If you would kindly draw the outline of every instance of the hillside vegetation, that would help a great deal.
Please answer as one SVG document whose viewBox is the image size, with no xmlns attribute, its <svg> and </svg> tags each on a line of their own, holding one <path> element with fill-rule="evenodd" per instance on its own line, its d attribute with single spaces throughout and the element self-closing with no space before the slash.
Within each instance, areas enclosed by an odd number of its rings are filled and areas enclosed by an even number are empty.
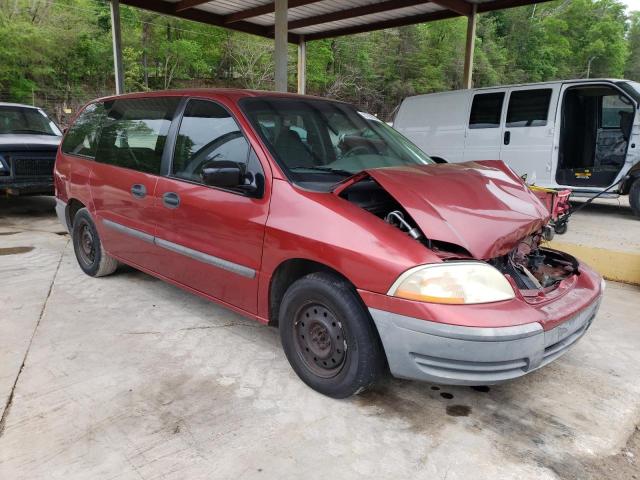
<svg viewBox="0 0 640 480">
<path fill-rule="evenodd" d="M 640 13 L 627 14 L 622 3 L 616 0 L 564 0 L 484 14 L 479 17 L 474 79 L 475 86 L 483 86 L 579 77 L 624 77 L 640 80 Z M 113 79 L 109 8 L 107 2 L 96 0 L 0 0 L 0 99 L 37 104 L 45 107 L 62 122 L 81 104 L 94 97 L 113 93 Z M 386 116 L 406 95 L 461 88 L 466 19 L 459 18 L 437 22 L 312 42 L 308 46 L 308 89 L 310 93 L 348 100 L 373 113 Z M 122 6 L 125 82 L 127 91 L 195 86 L 236 86 L 246 88 L 270 89 L 273 83 L 272 44 L 270 40 Z M 295 89 L 296 51 L 291 46 L 290 89 Z"/>
</svg>

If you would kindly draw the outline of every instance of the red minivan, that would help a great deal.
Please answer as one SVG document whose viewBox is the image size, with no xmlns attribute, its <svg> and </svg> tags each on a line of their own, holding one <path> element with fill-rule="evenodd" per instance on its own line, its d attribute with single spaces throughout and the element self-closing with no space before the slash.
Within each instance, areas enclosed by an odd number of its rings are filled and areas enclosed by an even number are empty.
<svg viewBox="0 0 640 480">
<path fill-rule="evenodd" d="M 56 160 L 55 177 L 58 216 L 71 233 L 80 269 L 94 278 L 113 273 L 121 261 L 264 323 L 278 327 L 285 354 L 299 377 L 317 391 L 339 399 L 369 387 L 387 367 L 394 376 L 445 384 L 486 385 L 519 377 L 558 358 L 587 331 L 598 309 L 604 286 L 601 276 L 569 255 L 541 246 L 549 213 L 516 175 L 500 161 L 437 164 L 392 128 L 344 103 L 304 96 L 237 90 L 185 90 L 135 94 L 99 99 L 86 106 L 66 133 Z"/>
</svg>

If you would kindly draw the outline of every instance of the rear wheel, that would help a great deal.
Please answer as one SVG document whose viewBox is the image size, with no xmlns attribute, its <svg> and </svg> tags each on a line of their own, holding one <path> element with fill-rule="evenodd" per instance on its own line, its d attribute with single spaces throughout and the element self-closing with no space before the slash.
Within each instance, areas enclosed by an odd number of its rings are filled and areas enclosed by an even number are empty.
<svg viewBox="0 0 640 480">
<path fill-rule="evenodd" d="M 95 277 L 105 276 L 114 272 L 118 265 L 117 260 L 107 254 L 103 248 L 96 228 L 91 216 L 86 208 L 81 208 L 76 214 L 73 219 L 72 234 L 72 238 L 75 254 L 80 268 L 88 275 Z"/>
<path fill-rule="evenodd" d="M 632 209 L 635 216 L 640 217 L 640 178 L 638 178 L 633 183 L 629 192 L 629 201 Z"/>
<path fill-rule="evenodd" d="M 279 329 L 284 351 L 293 369 L 306 384 L 317 391 L 334 398 L 344 398 L 362 391 L 375 382 L 384 368 L 384 354 L 374 325 L 352 286 L 336 275 L 328 273 L 313 273 L 297 281 L 286 291 L 280 308 Z"/>
</svg>

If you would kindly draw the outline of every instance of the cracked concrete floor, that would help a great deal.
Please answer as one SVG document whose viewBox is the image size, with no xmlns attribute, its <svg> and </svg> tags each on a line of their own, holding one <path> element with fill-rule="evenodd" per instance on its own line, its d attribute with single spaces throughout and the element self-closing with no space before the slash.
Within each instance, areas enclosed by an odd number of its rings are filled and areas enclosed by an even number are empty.
<svg viewBox="0 0 640 480">
<path fill-rule="evenodd" d="M 386 379 L 375 390 L 342 402 L 317 395 L 296 378 L 280 349 L 277 332 L 134 270 L 123 269 L 113 276 L 95 280 L 86 276 L 78 268 L 70 245 L 53 215 L 51 198 L 31 198 L 0 201 L 0 273 L 3 279 L 0 306 L 0 479 L 121 479 L 352 478 L 531 479 L 634 478 L 639 470 L 639 434 L 633 434 L 640 417 L 640 321 L 640 289 L 610 282 L 601 311 L 589 334 L 561 360 L 520 380 L 483 390 Z"/>
</svg>

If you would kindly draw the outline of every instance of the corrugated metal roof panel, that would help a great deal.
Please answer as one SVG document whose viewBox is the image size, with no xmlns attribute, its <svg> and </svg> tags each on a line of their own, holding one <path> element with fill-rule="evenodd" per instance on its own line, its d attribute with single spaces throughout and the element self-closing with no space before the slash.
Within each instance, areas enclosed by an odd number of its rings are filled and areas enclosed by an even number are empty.
<svg viewBox="0 0 640 480">
<path fill-rule="evenodd" d="M 423 5 L 408 7 L 396 10 L 372 14 L 336 21 L 303 27 L 298 29 L 291 30 L 292 32 L 300 34 L 309 34 L 318 32 L 327 31 L 354 26 L 364 25 L 377 22 L 407 17 L 434 12 L 442 9 L 432 4 L 428 3 Z"/>
<path fill-rule="evenodd" d="M 391 21 L 393 25 L 404 24 L 395 20 L 407 18 L 407 23 L 412 22 L 411 17 L 443 11 L 443 15 L 436 14 L 438 18 L 447 17 L 456 15 L 444 7 L 425 0 L 424 2 L 409 7 L 406 1 L 403 8 L 366 13 L 353 17 L 322 23 L 291 28 L 291 34 L 304 34 L 322 38 L 322 32 L 330 35 L 334 30 L 343 32 L 353 26 L 358 31 L 364 31 L 361 27 L 372 24 L 372 28 L 381 28 L 380 22 Z M 190 9 L 175 13 L 176 15 L 195 20 L 224 25 L 224 17 L 258 7 L 272 5 L 273 0 L 213 0 L 194 6 Z M 383 3 L 390 3 L 389 0 L 321 0 L 297 7 L 290 7 L 288 15 L 289 21 L 293 22 L 325 15 L 342 12 L 356 8 L 370 6 L 375 10 L 374 6 Z M 275 23 L 274 12 L 243 19 L 241 24 L 235 24 L 237 29 L 267 36 Z M 544 2 L 550 0 L 465 0 L 469 2 L 483 5 L 478 10 L 483 11 Z M 176 4 L 181 0 L 121 0 L 122 3 L 129 3 L 154 11 L 154 4 L 159 4 L 155 9 L 161 13 L 173 13 L 173 7 L 167 4 Z M 229 23 L 228 27 L 234 29 L 234 23 Z M 196 14 L 198 10 L 204 12 L 200 16 Z M 403 5 L 402 0 L 398 0 L 398 5 Z M 211 14 L 218 16 L 213 18 Z"/>
</svg>

